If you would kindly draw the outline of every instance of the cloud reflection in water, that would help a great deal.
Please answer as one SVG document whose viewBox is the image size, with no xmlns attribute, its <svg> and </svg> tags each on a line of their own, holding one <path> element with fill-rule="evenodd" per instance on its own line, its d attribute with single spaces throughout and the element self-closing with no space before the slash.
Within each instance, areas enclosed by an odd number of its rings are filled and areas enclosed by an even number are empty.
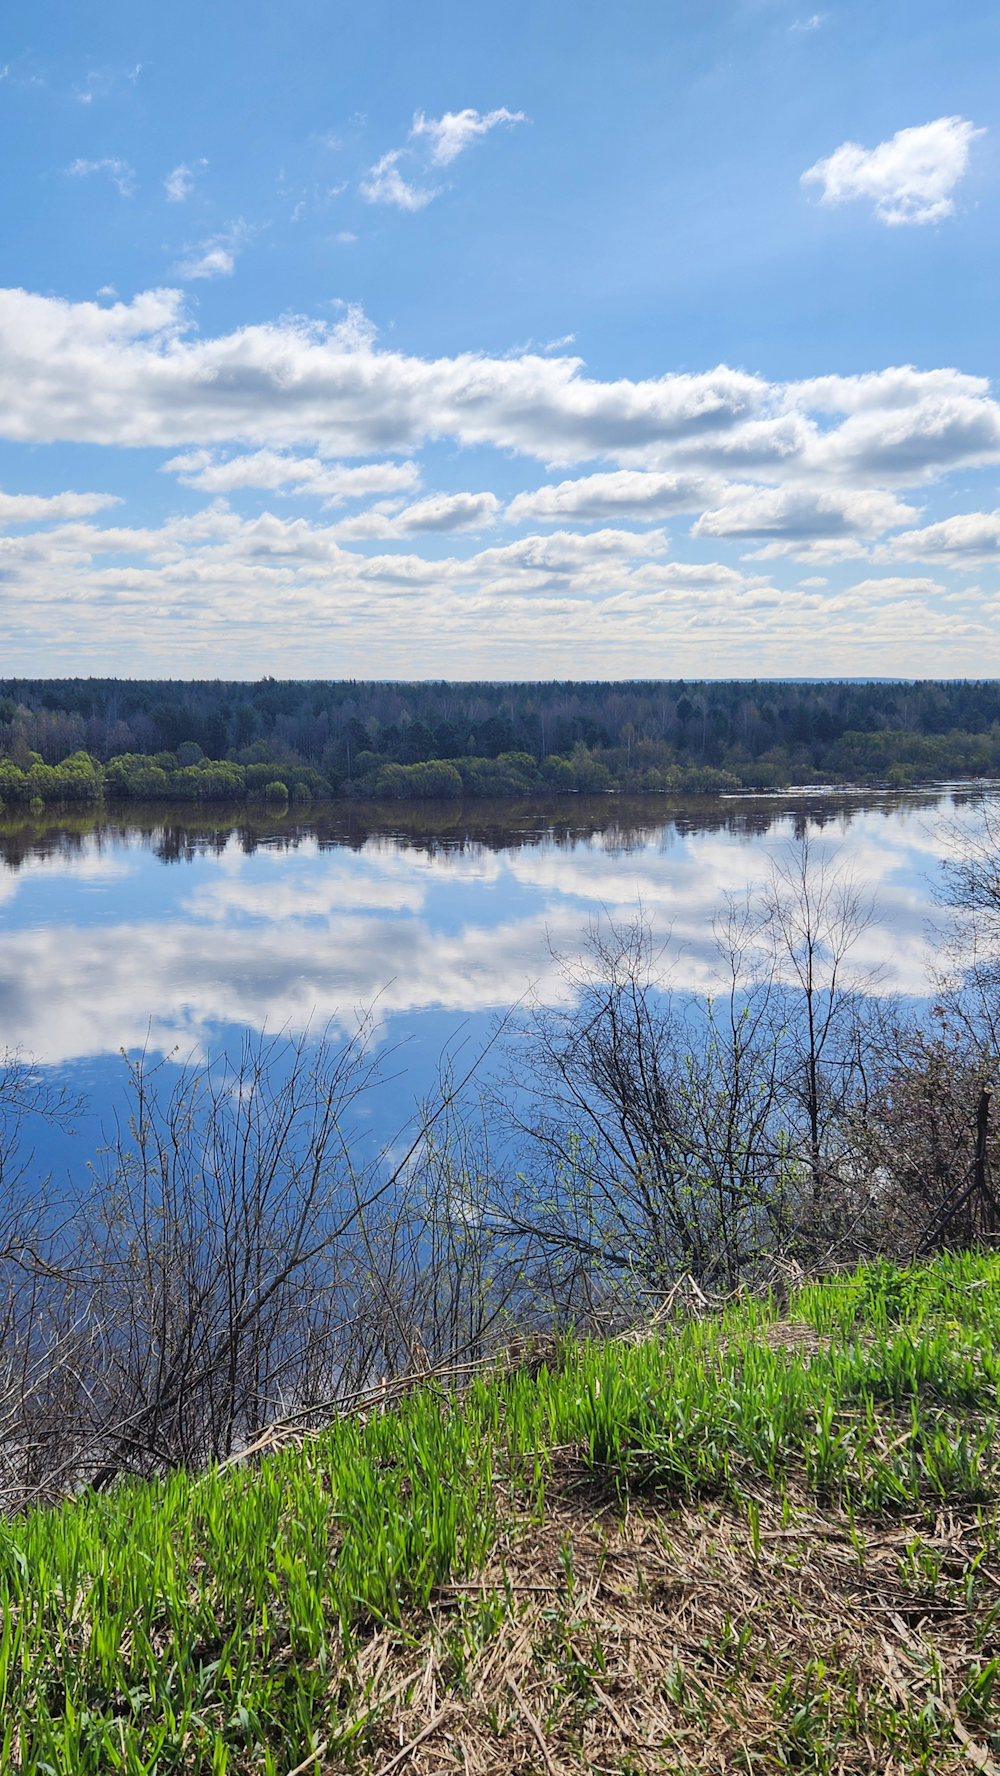
<svg viewBox="0 0 1000 1776">
<path fill-rule="evenodd" d="M 466 1016 L 506 1008 L 532 984 L 543 999 L 555 1001 L 566 991 L 551 952 L 576 953 L 593 917 L 630 918 L 639 900 L 661 936 L 670 935 L 678 987 L 705 990 L 714 984 L 712 917 L 727 891 L 739 891 L 766 872 L 768 857 L 790 841 L 795 813 L 778 801 L 760 832 L 734 830 L 719 822 L 719 803 L 677 821 L 666 804 L 640 821 L 579 822 L 570 837 L 545 830 L 438 844 L 401 831 L 369 830 L 359 842 L 338 843 L 300 826 L 292 843 L 246 847 L 245 829 L 165 845 L 154 820 L 144 832 L 105 824 L 67 846 L 47 840 L 9 856 L 0 879 L 5 928 L 0 936 L 0 996 L 5 1040 L 55 1065 L 136 1047 L 202 1053 L 222 1028 L 299 1030 L 331 1021 L 352 1028 L 356 1007 L 374 1003 L 396 1029 L 431 1009 Z M 940 817 L 954 812 L 946 797 L 849 807 L 828 822 L 817 843 L 840 851 L 878 895 L 880 913 L 856 958 L 867 966 L 886 963 L 886 986 L 920 995 L 932 949 L 932 882 L 945 847 Z"/>
</svg>

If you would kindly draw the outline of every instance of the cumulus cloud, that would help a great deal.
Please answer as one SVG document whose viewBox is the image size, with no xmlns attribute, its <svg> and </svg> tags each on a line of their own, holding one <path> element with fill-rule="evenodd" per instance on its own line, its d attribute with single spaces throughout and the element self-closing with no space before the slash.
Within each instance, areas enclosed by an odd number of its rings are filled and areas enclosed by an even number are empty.
<svg viewBox="0 0 1000 1776">
<path fill-rule="evenodd" d="M 409 454 L 435 438 L 529 455 L 551 466 L 602 460 L 617 466 L 516 495 L 507 510 L 510 522 L 653 522 L 681 510 L 697 515 L 696 535 L 759 538 L 772 555 L 807 546 L 843 554 L 919 515 L 893 491 L 925 486 L 953 468 L 1000 461 L 1000 411 L 986 380 L 946 368 L 923 372 L 904 366 L 855 377 L 829 376 L 780 385 L 729 367 L 636 380 L 590 378 L 579 358 L 526 351 L 500 359 L 470 352 L 431 360 L 383 349 L 363 315 L 352 310 L 336 325 L 288 317 L 203 340 L 195 334 L 177 290 L 148 291 L 130 303 L 70 303 L 16 289 L 0 292 L 0 436 L 22 442 L 65 441 L 183 450 L 169 467 L 203 490 L 220 494 L 237 487 L 292 488 L 330 499 L 410 493 L 418 478 L 412 464 L 368 463 L 354 470 L 333 459 Z M 489 521 L 491 494 L 446 496 L 461 503 L 427 508 L 426 529 Z M 398 514 L 384 509 L 370 517 L 370 535 L 402 535 Z"/>
<path fill-rule="evenodd" d="M 68 491 L 52 496 L 0 493 L 0 525 L 89 516 L 105 508 L 122 503 L 118 496 L 96 493 L 77 493 Z"/>
<path fill-rule="evenodd" d="M 432 201 L 439 190 L 420 187 L 405 180 L 399 168 L 403 150 L 394 150 L 384 154 L 360 183 L 361 196 L 370 204 L 389 204 L 411 213 L 419 211 Z"/>
<path fill-rule="evenodd" d="M 879 578 L 869 578 L 850 587 L 841 596 L 846 599 L 883 600 L 942 594 L 946 589 L 937 582 L 923 578 L 910 578 L 886 576 Z"/>
<path fill-rule="evenodd" d="M 384 505 L 340 522 L 335 529 L 338 538 L 357 540 L 394 538 L 423 533 L 449 533 L 477 529 L 492 524 L 500 507 L 500 502 L 492 492 L 464 493 L 432 495 L 396 513 Z"/>
<path fill-rule="evenodd" d="M 501 504 L 492 492 L 485 491 L 477 494 L 462 492 L 452 495 L 433 495 L 404 509 L 398 520 L 410 532 L 449 532 L 479 527 L 492 522 Z"/>
<path fill-rule="evenodd" d="M 877 218 L 889 226 L 934 223 L 954 213 L 953 189 L 968 168 L 970 143 L 985 132 L 960 116 L 947 116 L 918 127 L 903 129 L 870 151 L 849 140 L 801 174 L 803 183 L 822 186 L 820 202 L 831 205 L 862 199 L 873 201 Z"/>
<path fill-rule="evenodd" d="M 201 159 L 192 164 L 181 163 L 163 180 L 168 202 L 184 202 L 192 189 L 198 172 L 206 167 L 208 163 L 206 159 Z"/>
<path fill-rule="evenodd" d="M 748 538 L 777 535 L 791 539 L 838 538 L 845 536 L 874 537 L 917 516 L 916 511 L 888 493 L 871 490 L 823 489 L 801 484 L 774 488 L 733 485 L 726 489 L 723 501 L 716 509 L 704 512 L 693 527 L 692 534 L 699 536 Z"/>
<path fill-rule="evenodd" d="M 429 167 L 443 167 L 451 164 L 464 149 L 500 124 L 511 126 L 525 119 L 524 113 L 502 107 L 484 115 L 473 109 L 446 113 L 439 119 L 428 118 L 420 111 L 415 113 L 406 146 L 388 151 L 369 170 L 359 187 L 362 197 L 371 204 L 392 205 L 406 212 L 414 213 L 426 207 L 441 191 L 442 187 L 423 184 Z M 404 176 L 401 163 L 415 166 L 418 180 Z"/>
<path fill-rule="evenodd" d="M 773 393 L 761 379 L 722 367 L 704 374 L 602 383 L 582 376 L 579 358 L 536 355 L 494 359 L 472 352 L 432 361 L 377 348 L 372 329 L 355 313 L 333 326 L 295 318 L 244 327 L 215 339 L 192 339 L 180 291 L 156 290 L 108 307 L 3 289 L 0 293 L 0 435 L 142 445 L 243 441 L 269 446 L 311 440 L 338 456 L 412 449 L 430 437 L 451 436 L 465 444 L 488 443 L 553 460 L 666 451 L 708 454 L 767 405 Z"/>
<path fill-rule="evenodd" d="M 108 157 L 98 160 L 77 159 L 66 170 L 68 175 L 74 177 L 85 177 L 105 170 L 122 195 L 126 197 L 133 195 L 136 188 L 135 173 L 128 163 L 118 158 Z"/>
<path fill-rule="evenodd" d="M 1000 510 L 989 513 L 977 512 L 957 515 L 922 528 L 904 531 L 879 548 L 876 555 L 880 559 L 923 559 L 959 566 L 964 559 L 971 563 L 997 559 L 1000 548 Z"/>
<path fill-rule="evenodd" d="M 431 146 L 431 160 L 434 165 L 443 166 L 450 164 L 467 146 L 501 124 L 513 125 L 526 119 L 524 112 L 510 112 L 505 106 L 483 115 L 473 109 L 468 108 L 456 113 L 447 112 L 439 119 L 428 119 L 420 110 L 415 114 L 410 139 L 426 138 Z"/>
<path fill-rule="evenodd" d="M 198 451 L 175 457 L 163 465 L 163 472 L 175 472 L 186 485 L 210 492 L 222 493 L 247 488 L 277 490 L 292 484 L 297 492 L 323 496 L 327 506 L 370 495 L 411 491 L 420 482 L 419 470 L 411 460 L 400 464 L 383 462 L 351 467 L 314 458 L 299 458 L 263 450 L 219 461 L 208 451 Z"/>
<path fill-rule="evenodd" d="M 1000 671 L 1000 641 L 991 594 L 971 591 L 960 611 L 937 581 L 888 576 L 842 591 L 814 585 L 787 590 L 725 563 L 672 561 L 663 533 L 609 528 L 587 533 L 564 530 L 428 560 L 416 550 L 374 553 L 347 547 L 339 526 L 266 513 L 247 520 L 221 504 L 149 529 L 69 519 L 53 528 L 0 538 L 8 672 L 105 671 L 107 634 L 114 633 L 118 670 L 134 676 L 302 674 L 304 660 L 317 675 L 379 677 L 672 676 L 703 672 L 708 658 L 719 675 L 855 674 L 879 669 L 929 678 L 947 669 L 976 676 Z"/>
<path fill-rule="evenodd" d="M 505 516 L 512 524 L 529 520 L 598 521 L 608 518 L 652 520 L 696 509 L 722 492 L 723 483 L 695 475 L 659 474 L 633 470 L 619 471 L 582 477 L 517 495 L 507 507 Z"/>
</svg>

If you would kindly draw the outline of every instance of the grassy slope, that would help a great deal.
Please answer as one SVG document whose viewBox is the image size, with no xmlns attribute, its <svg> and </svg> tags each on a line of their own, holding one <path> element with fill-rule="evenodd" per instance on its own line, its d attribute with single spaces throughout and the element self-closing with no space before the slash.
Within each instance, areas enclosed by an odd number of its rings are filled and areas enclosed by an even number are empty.
<svg viewBox="0 0 1000 1776">
<path fill-rule="evenodd" d="M 257 1463 L 89 1496 L 0 1527 L 0 1768 L 36 1772 L 311 1771 L 704 1770 L 1000 1770 L 1000 1446 L 995 1419 L 1000 1381 L 1000 1259 L 948 1258 L 906 1274 L 886 1267 L 798 1291 L 783 1322 L 754 1302 L 641 1342 L 568 1347 L 552 1367 L 478 1378 L 459 1401 L 427 1386 L 389 1411 L 355 1416 Z"/>
</svg>

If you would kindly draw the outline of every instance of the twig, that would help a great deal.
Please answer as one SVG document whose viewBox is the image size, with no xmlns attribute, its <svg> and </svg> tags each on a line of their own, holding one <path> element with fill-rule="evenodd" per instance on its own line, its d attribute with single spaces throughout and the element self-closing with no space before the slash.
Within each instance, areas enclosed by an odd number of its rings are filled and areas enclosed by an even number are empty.
<svg viewBox="0 0 1000 1776">
<path fill-rule="evenodd" d="M 422 1743 L 433 1734 L 451 1712 L 451 1707 L 447 1706 L 439 1712 L 415 1738 L 407 1743 L 395 1757 L 378 1772 L 378 1776 L 387 1776 L 401 1763 Z"/>
<path fill-rule="evenodd" d="M 615 1724 L 626 1739 L 630 1740 L 636 1737 L 634 1728 L 628 1726 L 609 1697 L 598 1684 L 594 1681 L 592 1686 L 595 1694 L 607 1710 Z"/>
<path fill-rule="evenodd" d="M 533 1715 L 513 1678 L 508 1675 L 506 1681 L 519 1706 L 540 1751 L 549 1776 L 560 1776 L 557 1768 L 553 1761 L 540 1726 Z"/>
<path fill-rule="evenodd" d="M 1000 1770 L 987 1749 L 973 1740 L 957 1716 L 953 1714 L 951 1720 L 953 1730 L 963 1749 L 963 1753 L 975 1767 L 987 1776 L 1000 1776 Z"/>
</svg>

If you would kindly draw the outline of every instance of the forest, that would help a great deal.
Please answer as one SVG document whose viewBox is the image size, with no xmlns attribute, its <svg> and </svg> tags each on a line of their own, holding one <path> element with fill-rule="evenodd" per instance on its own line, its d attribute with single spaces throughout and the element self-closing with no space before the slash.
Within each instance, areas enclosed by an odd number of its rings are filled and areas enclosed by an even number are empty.
<svg viewBox="0 0 1000 1776">
<path fill-rule="evenodd" d="M 61 799 L 304 800 L 331 794 L 382 800 L 520 796 L 535 790 L 649 793 L 779 789 L 806 783 L 893 785 L 1000 775 L 1000 681 L 660 681 L 509 683 L 282 681 L 266 678 L 258 682 L 0 679 L 0 800 L 17 804 Z"/>
</svg>

